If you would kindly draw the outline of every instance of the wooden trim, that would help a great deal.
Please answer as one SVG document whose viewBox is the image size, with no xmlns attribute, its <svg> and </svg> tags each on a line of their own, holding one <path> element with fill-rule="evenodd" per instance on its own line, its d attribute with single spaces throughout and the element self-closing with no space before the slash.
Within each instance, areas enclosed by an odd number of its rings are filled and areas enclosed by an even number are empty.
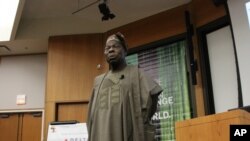
<svg viewBox="0 0 250 141">
<path fill-rule="evenodd" d="M 39 53 L 32 53 L 20 54 L 16 54 L 4 55 L 0 55 L 0 59 L 1 61 L 1 57 L 10 57 L 23 56 L 27 56 L 40 55 L 45 55 L 48 53 L 46 52 L 43 52 Z"/>
<path fill-rule="evenodd" d="M 66 105 L 81 104 L 87 104 L 90 102 L 88 101 L 62 101 L 60 102 L 55 102 L 55 117 L 54 121 L 58 121 L 58 114 L 59 106 L 62 105 Z"/>
<path fill-rule="evenodd" d="M 200 60 L 202 78 L 203 90 L 204 97 L 205 113 L 206 115 L 213 114 L 215 113 L 214 100 L 213 94 L 212 77 L 211 79 L 210 64 L 208 54 L 208 49 L 207 45 L 206 34 L 207 34 L 221 28 L 226 26 L 229 25 L 229 20 L 227 16 L 223 16 L 225 17 L 220 18 L 197 29 L 198 45 L 199 46 Z"/>
<path fill-rule="evenodd" d="M 13 109 L 15 110 L 4 110 L 0 111 L 0 115 L 2 113 L 11 113 L 9 114 L 14 113 L 12 114 L 19 113 L 29 113 L 36 112 L 34 113 L 39 112 L 44 112 L 44 109 L 27 109 L 23 110 L 17 109 Z"/>
<path fill-rule="evenodd" d="M 150 49 L 164 45 L 172 44 L 173 43 L 181 40 L 185 40 L 185 34 L 181 34 L 167 38 L 159 40 L 146 44 L 138 46 L 133 48 L 129 48 L 128 51 L 128 55 L 131 54 L 146 50 Z"/>
</svg>

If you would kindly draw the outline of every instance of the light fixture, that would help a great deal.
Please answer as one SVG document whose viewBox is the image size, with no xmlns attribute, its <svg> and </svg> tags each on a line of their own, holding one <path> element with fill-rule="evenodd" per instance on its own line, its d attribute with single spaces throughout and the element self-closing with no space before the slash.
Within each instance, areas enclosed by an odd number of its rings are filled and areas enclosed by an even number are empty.
<svg viewBox="0 0 250 141">
<path fill-rule="evenodd" d="M 249 23 L 249 29 L 250 27 L 250 2 L 247 2 L 246 5 L 246 9 Z"/>
<path fill-rule="evenodd" d="M 0 41 L 10 41 L 11 39 L 12 34 L 15 21 L 17 13 L 18 6 L 19 4 L 19 0 L 0 0 L 0 32 Z"/>
<path fill-rule="evenodd" d="M 116 16 L 112 13 L 111 13 L 109 8 L 106 3 L 106 0 L 104 0 L 104 2 L 98 5 L 100 13 L 103 14 L 102 21 L 108 20 L 111 19 L 112 19 Z"/>
<path fill-rule="evenodd" d="M 115 18 L 115 15 L 112 13 L 111 13 L 109 8 L 107 4 L 107 0 L 103 0 L 103 2 L 98 5 L 99 10 L 102 15 L 103 15 L 102 20 L 103 21 Z M 97 0 L 83 7 L 78 9 L 71 14 L 75 14 L 95 4 L 101 1 L 102 0 Z"/>
</svg>

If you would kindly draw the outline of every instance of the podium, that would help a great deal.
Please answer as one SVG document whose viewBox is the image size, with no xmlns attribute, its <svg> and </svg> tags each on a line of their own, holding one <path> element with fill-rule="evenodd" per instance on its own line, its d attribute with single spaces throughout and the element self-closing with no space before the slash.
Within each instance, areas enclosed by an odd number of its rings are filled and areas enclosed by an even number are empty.
<svg viewBox="0 0 250 141">
<path fill-rule="evenodd" d="M 175 124 L 176 140 L 177 141 L 229 141 L 230 139 L 230 125 L 241 124 L 246 124 L 250 125 L 250 113 L 247 112 L 243 110 L 232 110 L 234 111 L 230 111 L 222 113 L 200 117 L 188 120 L 176 122 Z"/>
</svg>

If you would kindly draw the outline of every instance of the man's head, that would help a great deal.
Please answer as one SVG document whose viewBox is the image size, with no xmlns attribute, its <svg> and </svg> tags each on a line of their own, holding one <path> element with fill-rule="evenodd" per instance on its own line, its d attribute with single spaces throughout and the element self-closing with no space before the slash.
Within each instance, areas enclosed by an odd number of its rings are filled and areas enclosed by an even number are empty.
<svg viewBox="0 0 250 141">
<path fill-rule="evenodd" d="M 106 43 L 104 52 L 107 62 L 112 65 L 112 64 L 116 64 L 115 65 L 121 62 L 121 61 L 125 61 L 125 57 L 127 53 L 127 47 L 126 43 L 124 39 L 124 37 L 121 33 L 117 33 L 108 37 Z"/>
</svg>

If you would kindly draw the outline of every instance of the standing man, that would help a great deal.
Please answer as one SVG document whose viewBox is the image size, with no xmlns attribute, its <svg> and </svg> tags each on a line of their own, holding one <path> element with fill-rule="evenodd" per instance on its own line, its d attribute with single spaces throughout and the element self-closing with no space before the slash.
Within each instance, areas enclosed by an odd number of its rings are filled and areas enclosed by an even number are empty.
<svg viewBox="0 0 250 141">
<path fill-rule="evenodd" d="M 89 136 L 89 141 L 153 141 L 155 129 L 149 122 L 156 109 L 158 96 L 162 91 L 161 87 L 156 82 L 151 79 L 135 66 L 128 66 L 125 59 L 127 52 L 127 46 L 123 36 L 120 32 L 112 35 L 107 38 L 104 54 L 109 65 L 109 71 L 95 78 L 92 96 L 89 105 L 88 119 L 87 123 Z"/>
</svg>

